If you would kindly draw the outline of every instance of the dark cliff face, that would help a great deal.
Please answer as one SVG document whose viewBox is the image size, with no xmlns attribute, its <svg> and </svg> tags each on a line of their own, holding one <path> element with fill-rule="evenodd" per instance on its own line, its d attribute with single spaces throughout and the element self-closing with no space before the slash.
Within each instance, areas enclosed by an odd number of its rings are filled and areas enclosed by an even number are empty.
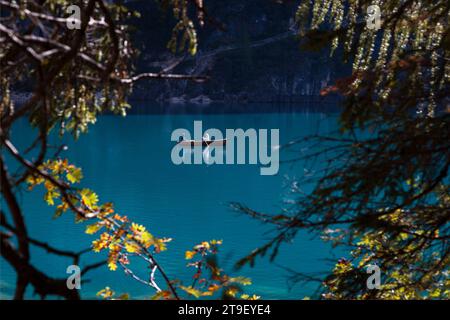
<svg viewBox="0 0 450 320">
<path fill-rule="evenodd" d="M 132 1 L 128 6 L 141 12 L 141 17 L 132 22 L 135 26 L 134 43 L 141 51 L 137 64 L 138 72 L 151 71 L 158 72 L 170 66 L 176 66 L 169 71 L 174 73 L 205 74 L 210 75 L 210 80 L 200 84 L 187 81 L 168 81 L 158 80 L 141 83 L 134 88 L 133 98 L 178 102 L 189 102 L 206 103 L 210 100 L 219 101 L 257 101 L 268 102 L 301 100 L 305 96 L 317 96 L 322 88 L 330 83 L 348 67 L 343 65 L 338 58 L 329 58 L 329 52 L 305 52 L 300 49 L 293 22 L 297 1 L 285 2 L 281 4 L 270 0 L 248 1 L 229 0 L 225 1 L 205 1 L 210 14 L 225 26 L 225 32 L 209 24 L 202 28 L 197 27 L 199 42 L 198 52 L 195 57 L 188 54 L 173 54 L 165 47 L 171 36 L 171 29 L 174 24 L 171 11 L 162 9 L 153 1 Z"/>
</svg>

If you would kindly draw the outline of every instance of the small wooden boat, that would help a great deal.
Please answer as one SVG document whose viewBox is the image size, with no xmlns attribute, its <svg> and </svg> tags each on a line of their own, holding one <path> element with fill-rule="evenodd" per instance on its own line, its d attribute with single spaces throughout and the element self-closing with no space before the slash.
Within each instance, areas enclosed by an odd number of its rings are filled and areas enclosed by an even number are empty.
<svg viewBox="0 0 450 320">
<path fill-rule="evenodd" d="M 207 140 L 203 139 L 205 140 L 182 140 L 179 142 L 177 143 L 181 146 L 222 146 L 226 144 L 226 139 L 211 140 Z"/>
</svg>

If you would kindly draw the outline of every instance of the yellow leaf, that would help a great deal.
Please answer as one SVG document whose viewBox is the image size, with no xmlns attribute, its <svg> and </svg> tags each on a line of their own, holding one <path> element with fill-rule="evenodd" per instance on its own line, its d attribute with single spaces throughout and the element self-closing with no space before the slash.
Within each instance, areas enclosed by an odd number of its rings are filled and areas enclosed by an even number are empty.
<svg viewBox="0 0 450 320">
<path fill-rule="evenodd" d="M 73 184 L 74 183 L 78 183 L 83 177 L 82 172 L 80 168 L 75 168 L 71 170 L 66 174 L 66 176 L 67 180 Z"/>
<path fill-rule="evenodd" d="M 205 241 L 204 243 L 203 241 L 201 245 L 207 249 L 211 248 L 210 247 L 210 244 L 209 243 Z"/>
<path fill-rule="evenodd" d="M 213 292 L 218 291 L 216 290 L 220 289 L 220 286 L 217 284 L 212 284 L 208 287 L 208 291 Z"/>
<path fill-rule="evenodd" d="M 26 181 L 29 185 L 29 188 L 33 188 L 36 184 L 37 185 L 41 184 L 46 180 L 40 176 L 34 176 L 30 175 L 26 180 Z"/>
<path fill-rule="evenodd" d="M 402 240 L 406 240 L 409 236 L 407 233 L 403 233 L 403 232 L 399 234 L 400 239 Z"/>
<path fill-rule="evenodd" d="M 230 278 L 229 281 L 230 282 L 238 283 L 244 285 L 251 285 L 252 283 L 250 278 L 246 278 L 246 277 L 239 276 L 239 277 Z"/>
<path fill-rule="evenodd" d="M 102 298 L 107 299 L 113 297 L 115 293 L 109 287 L 106 287 L 95 294 L 98 296 L 101 296 Z"/>
<path fill-rule="evenodd" d="M 233 287 L 231 287 L 226 290 L 226 294 L 230 296 L 235 297 L 239 290 L 240 289 Z"/>
<path fill-rule="evenodd" d="M 185 254 L 185 259 L 189 260 L 193 258 L 196 253 L 196 251 L 186 251 Z"/>
<path fill-rule="evenodd" d="M 96 223 L 94 224 L 88 225 L 86 228 L 85 233 L 88 234 L 93 234 L 95 233 L 102 228 L 102 225 L 100 225 Z"/>
<path fill-rule="evenodd" d="M 166 290 L 163 290 L 158 292 L 149 299 L 154 300 L 160 300 L 161 298 L 163 299 L 167 299 L 171 298 L 172 294 L 171 292 Z"/>
<path fill-rule="evenodd" d="M 125 248 L 128 252 L 132 253 L 136 253 L 140 251 L 140 249 L 138 245 L 134 243 L 127 242 L 126 244 L 125 242 Z"/>
<path fill-rule="evenodd" d="M 140 239 L 141 239 L 141 243 L 147 248 L 154 244 L 154 240 L 152 235 L 149 232 L 145 231 L 143 232 L 142 233 Z"/>
<path fill-rule="evenodd" d="M 164 240 L 160 239 L 155 239 L 153 245 L 154 243 L 155 248 L 157 252 L 165 251 L 167 248 Z"/>
<path fill-rule="evenodd" d="M 129 300 L 130 298 L 129 294 L 127 293 L 123 293 L 125 294 L 122 294 L 115 299 L 117 300 Z"/>
<path fill-rule="evenodd" d="M 136 233 L 141 233 L 145 231 L 146 230 L 145 227 L 136 223 L 132 223 L 131 230 Z"/>
<path fill-rule="evenodd" d="M 60 193 L 54 190 L 54 189 L 50 189 L 44 196 L 44 198 L 48 205 L 52 206 L 56 203 L 54 203 L 54 198 L 56 198 L 60 196 Z"/>
<path fill-rule="evenodd" d="M 194 297 L 198 298 L 204 294 L 200 291 L 194 288 L 190 287 L 180 286 L 180 288 L 189 294 L 194 296 Z"/>
<path fill-rule="evenodd" d="M 88 189 L 84 189 L 80 191 L 80 196 L 81 194 L 82 201 L 86 206 L 90 207 L 94 207 L 98 202 L 98 196 L 92 191 Z"/>
<path fill-rule="evenodd" d="M 115 271 L 117 269 L 117 265 L 116 261 L 113 260 L 108 263 L 108 267 L 111 271 Z"/>
</svg>

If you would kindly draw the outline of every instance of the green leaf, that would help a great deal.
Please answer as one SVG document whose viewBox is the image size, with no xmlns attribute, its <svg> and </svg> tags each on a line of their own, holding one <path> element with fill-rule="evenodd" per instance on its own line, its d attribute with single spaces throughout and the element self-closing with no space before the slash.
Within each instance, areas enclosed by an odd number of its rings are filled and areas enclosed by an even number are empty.
<svg viewBox="0 0 450 320">
<path fill-rule="evenodd" d="M 74 168 L 68 172 L 66 176 L 67 180 L 69 180 L 72 184 L 80 182 L 83 177 L 82 172 L 80 168 Z"/>
<path fill-rule="evenodd" d="M 64 210 L 60 207 L 58 207 L 55 212 L 52 218 L 55 219 L 59 218 L 62 214 Z"/>
<path fill-rule="evenodd" d="M 104 226 L 97 224 L 99 223 L 95 223 L 95 224 L 88 225 L 86 228 L 85 233 L 88 234 L 93 234 L 95 233 L 103 227 Z"/>
<path fill-rule="evenodd" d="M 98 202 L 98 196 L 92 191 L 88 189 L 84 189 L 80 191 L 80 196 L 81 194 L 82 201 L 86 206 L 90 207 L 94 207 Z"/>
<path fill-rule="evenodd" d="M 240 276 L 236 277 L 234 277 L 229 279 L 229 282 L 240 283 L 238 284 L 246 285 L 250 285 L 252 284 L 251 279 L 246 277 Z"/>
<path fill-rule="evenodd" d="M 59 192 L 58 192 L 54 190 L 50 190 L 44 195 L 44 199 L 47 203 L 49 205 L 53 206 L 54 204 L 54 198 L 58 198 L 60 196 Z"/>
</svg>

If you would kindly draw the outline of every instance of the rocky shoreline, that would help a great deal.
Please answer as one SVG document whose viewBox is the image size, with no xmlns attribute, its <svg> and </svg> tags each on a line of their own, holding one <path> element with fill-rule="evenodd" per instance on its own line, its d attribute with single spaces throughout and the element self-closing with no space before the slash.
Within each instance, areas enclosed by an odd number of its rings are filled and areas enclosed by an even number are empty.
<svg viewBox="0 0 450 320">
<path fill-rule="evenodd" d="M 253 94 L 249 94 L 244 92 L 239 94 L 226 94 L 204 95 L 191 96 L 184 94 L 180 96 L 166 97 L 154 97 L 142 96 L 134 94 L 130 96 L 130 101 L 147 102 L 153 102 L 161 104 L 180 105 L 184 104 L 203 105 L 226 103 L 227 104 L 266 103 L 306 103 L 339 103 L 340 101 L 339 97 L 335 95 L 328 96 L 312 95 L 300 95 L 263 94 L 259 95 Z M 11 92 L 11 98 L 14 103 L 19 105 L 24 103 L 31 97 L 32 93 L 30 92 Z"/>
</svg>

